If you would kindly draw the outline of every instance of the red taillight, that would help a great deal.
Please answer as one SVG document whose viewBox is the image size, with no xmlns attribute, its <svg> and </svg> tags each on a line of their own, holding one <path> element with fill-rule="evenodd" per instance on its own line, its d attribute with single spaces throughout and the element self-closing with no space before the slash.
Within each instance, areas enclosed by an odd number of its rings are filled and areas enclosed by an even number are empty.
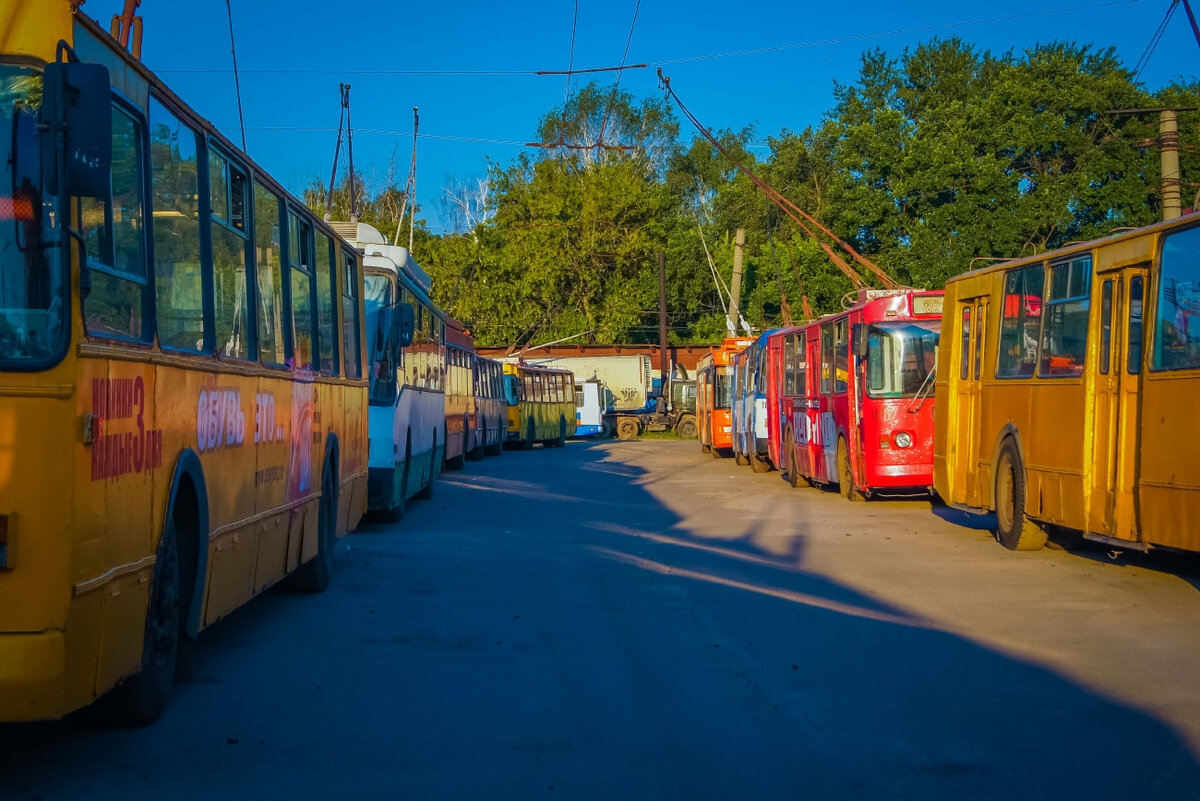
<svg viewBox="0 0 1200 801">
<path fill-rule="evenodd" d="M 9 515 L 0 515 L 0 570 L 10 569 L 8 554 L 9 532 Z"/>
<path fill-rule="evenodd" d="M 33 203 L 29 197 L 20 195 L 16 197 L 6 197 L 0 196 L 0 221 L 34 222 Z"/>
</svg>

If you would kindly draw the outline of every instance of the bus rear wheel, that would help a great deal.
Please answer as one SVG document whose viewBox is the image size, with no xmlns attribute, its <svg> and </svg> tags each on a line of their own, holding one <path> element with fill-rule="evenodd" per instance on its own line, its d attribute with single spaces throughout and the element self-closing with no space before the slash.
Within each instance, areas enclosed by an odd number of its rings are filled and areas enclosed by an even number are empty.
<svg viewBox="0 0 1200 801">
<path fill-rule="evenodd" d="M 329 585 L 331 579 L 333 563 L 333 552 L 336 542 L 337 506 L 337 483 L 331 464 L 327 461 L 322 472 L 322 491 L 318 508 L 318 550 L 314 558 L 299 567 L 295 573 L 288 579 L 286 588 L 296 592 L 311 593 L 322 593 Z"/>
<path fill-rule="evenodd" d="M 551 444 L 556 447 L 560 448 L 565 446 L 566 436 L 566 423 L 565 418 L 560 417 L 559 426 L 559 433 L 556 439 Z"/>
<path fill-rule="evenodd" d="M 848 449 L 844 438 L 839 438 L 837 448 L 837 454 L 840 490 L 842 495 L 852 502 L 864 501 L 864 496 L 855 484 L 848 454 Z"/>
<path fill-rule="evenodd" d="M 805 478 L 800 475 L 797 458 L 795 454 L 795 446 L 793 434 L 789 431 L 785 441 L 785 456 L 784 461 L 786 465 L 787 473 L 786 477 L 789 484 L 792 488 L 796 488 L 800 486 L 802 482 L 806 485 L 811 486 L 811 483 Z"/>
<path fill-rule="evenodd" d="M 1026 493 L 1027 489 L 1024 468 L 1015 443 L 1011 437 L 1006 437 L 1001 446 L 997 463 L 995 494 L 995 503 L 997 523 L 996 535 L 999 542 L 1009 550 L 1020 551 L 1038 550 L 1046 544 L 1047 532 L 1025 514 Z"/>
</svg>

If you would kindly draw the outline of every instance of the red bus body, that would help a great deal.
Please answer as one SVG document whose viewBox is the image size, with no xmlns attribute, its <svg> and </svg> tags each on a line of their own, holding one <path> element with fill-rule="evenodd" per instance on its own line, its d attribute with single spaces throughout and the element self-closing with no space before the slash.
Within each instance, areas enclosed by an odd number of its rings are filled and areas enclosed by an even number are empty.
<svg viewBox="0 0 1200 801">
<path fill-rule="evenodd" d="M 697 394 L 696 406 L 697 412 L 698 436 L 702 450 L 718 456 L 728 456 L 732 449 L 732 424 L 731 411 L 733 392 L 732 366 L 734 357 L 753 342 L 752 338 L 725 338 L 720 348 L 700 358 L 696 370 Z"/>
<path fill-rule="evenodd" d="M 806 325 L 781 329 L 767 338 L 767 393 L 769 450 L 772 463 L 784 473 L 794 464 L 797 476 L 818 484 L 841 484 L 844 470 L 849 470 L 856 490 L 868 495 L 877 490 L 926 489 L 932 486 L 933 456 L 933 370 L 940 327 L 942 292 L 887 291 L 863 290 L 855 307 Z M 844 449 L 846 466 L 841 465 L 840 444 Z"/>
</svg>

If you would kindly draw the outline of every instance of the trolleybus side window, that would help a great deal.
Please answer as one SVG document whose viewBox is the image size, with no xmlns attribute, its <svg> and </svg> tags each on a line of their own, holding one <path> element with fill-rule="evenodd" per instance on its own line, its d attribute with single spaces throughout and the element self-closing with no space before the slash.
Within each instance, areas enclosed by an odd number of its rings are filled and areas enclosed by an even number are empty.
<svg viewBox="0 0 1200 801">
<path fill-rule="evenodd" d="M 359 332 L 358 302 L 357 298 L 359 283 L 357 271 L 357 257 L 348 251 L 342 250 L 340 256 L 343 266 L 342 315 L 345 376 L 359 380 L 362 376 L 361 355 Z"/>
<path fill-rule="evenodd" d="M 284 365 L 286 361 L 285 340 L 283 333 L 283 269 L 281 253 L 281 208 L 279 198 L 256 180 L 253 187 L 255 208 L 254 220 L 255 270 L 257 285 L 257 309 L 259 356 L 264 364 Z"/>
<path fill-rule="evenodd" d="M 144 211 L 144 180 L 142 144 L 142 125 L 119 105 L 114 105 L 112 120 L 112 152 L 111 193 L 108 199 L 80 198 L 81 230 L 87 242 L 86 252 L 91 275 L 91 290 L 82 301 L 85 325 L 89 335 L 143 340 L 149 337 L 148 316 L 149 283 L 147 274 Z"/>
<path fill-rule="evenodd" d="M 836 339 L 835 368 L 834 378 L 835 382 L 835 393 L 840 394 L 845 393 L 848 387 L 849 367 L 849 325 L 848 318 L 843 318 L 835 322 Z"/>
<path fill-rule="evenodd" d="M 833 324 L 825 324 L 820 330 L 821 371 L 820 390 L 821 394 L 827 394 L 833 391 L 833 361 L 834 347 Z"/>
<path fill-rule="evenodd" d="M 795 379 L 794 396 L 808 396 L 807 377 L 807 343 L 805 334 L 802 333 L 793 337 L 793 360 Z"/>
<path fill-rule="evenodd" d="M 1039 377 L 1077 376 L 1082 374 L 1086 350 L 1090 301 L 1091 256 L 1087 255 L 1051 266 L 1048 293 L 1044 307 L 1044 322 L 1038 370 Z"/>
<path fill-rule="evenodd" d="M 1037 362 L 1038 342 L 1042 312 L 1044 284 L 1044 264 L 1038 264 L 1033 266 L 1010 270 L 1005 276 L 1005 292 L 1002 313 L 996 373 L 997 378 L 1024 378 L 1032 376 Z"/>
<path fill-rule="evenodd" d="M 246 184 L 245 175 L 232 166 L 223 156 L 210 149 L 208 170 L 210 203 L 210 224 L 212 247 L 212 268 L 214 287 L 214 310 L 216 343 L 218 355 L 241 359 L 250 359 L 249 306 L 247 279 Z"/>
<path fill-rule="evenodd" d="M 1099 359 L 1099 374 L 1108 375 L 1110 367 L 1113 290 L 1113 280 L 1104 281 L 1102 292 L 1101 325 L 1101 341 Z"/>
<path fill-rule="evenodd" d="M 212 350 L 203 302 L 204 286 L 200 236 L 198 136 L 192 129 L 182 123 L 156 99 L 151 98 L 149 106 L 150 150 L 157 332 L 161 347 L 197 352 Z"/>
<path fill-rule="evenodd" d="M 1140 373 L 1142 349 L 1142 332 L 1144 280 L 1142 276 L 1135 276 L 1130 280 L 1129 317 L 1127 343 L 1127 374 L 1135 375 Z"/>
<path fill-rule="evenodd" d="M 336 316 L 334 299 L 336 295 L 335 271 L 331 260 L 332 244 L 328 236 L 318 231 L 315 235 L 314 261 L 317 292 L 318 349 L 320 360 L 320 372 L 325 375 L 336 375 L 338 371 L 338 358 Z"/>
<path fill-rule="evenodd" d="M 972 313 L 970 305 L 964 305 L 962 310 L 961 321 L 961 353 L 960 380 L 967 380 L 970 375 L 970 365 L 971 351 L 970 344 L 971 322 Z"/>
<path fill-rule="evenodd" d="M 783 343 L 783 361 L 784 369 L 783 392 L 784 396 L 791 396 L 795 394 L 795 372 L 793 363 L 795 344 L 795 340 L 793 335 L 785 335 Z"/>
<path fill-rule="evenodd" d="M 314 324 L 312 294 L 313 288 L 313 269 L 311 255 L 312 227 L 293 213 L 288 214 L 288 258 L 290 265 L 290 307 L 292 338 L 293 367 L 297 369 L 311 369 L 313 365 Z"/>
<path fill-rule="evenodd" d="M 1152 369 L 1157 370 L 1187 369 L 1200 367 L 1200 228 L 1194 227 L 1166 235 L 1162 248 L 1153 340 Z"/>
<path fill-rule="evenodd" d="M 983 356 L 983 344 L 985 336 L 985 322 L 986 318 L 985 311 L 985 306 L 981 301 L 976 310 L 976 322 L 975 324 L 976 334 L 973 375 L 975 382 L 980 379 Z M 925 372 L 927 374 L 932 368 L 932 363 Z M 934 340 L 936 343 L 937 337 L 935 334 Z"/>
</svg>

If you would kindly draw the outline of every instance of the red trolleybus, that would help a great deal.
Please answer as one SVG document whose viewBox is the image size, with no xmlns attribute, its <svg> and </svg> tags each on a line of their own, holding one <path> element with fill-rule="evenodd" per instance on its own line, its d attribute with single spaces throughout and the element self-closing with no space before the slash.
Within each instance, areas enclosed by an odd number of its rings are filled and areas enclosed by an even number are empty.
<svg viewBox="0 0 1200 801">
<path fill-rule="evenodd" d="M 863 290 L 853 308 L 804 326 L 781 329 L 768 337 L 768 430 L 771 459 L 795 487 L 799 481 L 839 486 L 844 497 L 859 501 L 877 491 L 912 489 L 928 490 L 932 484 L 933 448 L 933 376 L 939 337 L 943 293 L 905 290 Z"/>
<path fill-rule="evenodd" d="M 732 450 L 732 431 L 731 410 L 733 395 L 733 361 L 735 356 L 755 341 L 750 338 L 726 338 L 720 347 L 699 359 L 696 372 L 697 396 L 698 436 L 703 452 L 710 452 L 718 458 L 728 455 Z"/>
</svg>

